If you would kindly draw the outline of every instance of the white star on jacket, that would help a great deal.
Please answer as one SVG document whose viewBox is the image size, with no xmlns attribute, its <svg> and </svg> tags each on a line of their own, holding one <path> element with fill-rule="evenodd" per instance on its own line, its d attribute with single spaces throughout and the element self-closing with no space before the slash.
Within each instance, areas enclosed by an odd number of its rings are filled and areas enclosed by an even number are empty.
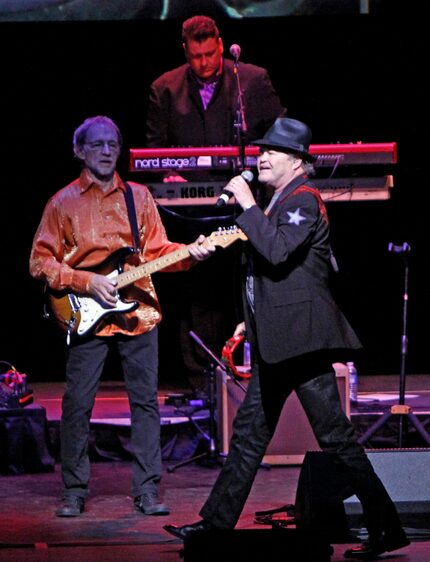
<svg viewBox="0 0 430 562">
<path fill-rule="evenodd" d="M 299 226 L 301 222 L 306 220 L 306 218 L 300 214 L 300 208 L 297 208 L 295 212 L 294 213 L 287 211 L 288 214 L 290 218 L 289 219 L 288 224 L 293 224 Z"/>
</svg>

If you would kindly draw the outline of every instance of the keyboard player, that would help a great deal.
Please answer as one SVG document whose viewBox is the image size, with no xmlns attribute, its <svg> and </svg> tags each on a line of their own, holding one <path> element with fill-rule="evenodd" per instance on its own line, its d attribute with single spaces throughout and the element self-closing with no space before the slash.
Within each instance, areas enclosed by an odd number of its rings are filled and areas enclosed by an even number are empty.
<svg viewBox="0 0 430 562">
<path fill-rule="evenodd" d="M 256 138 L 260 138 L 284 110 L 266 69 L 255 65 L 239 62 L 240 48 L 237 44 L 231 48 L 233 59 L 224 58 L 224 45 L 215 21 L 207 16 L 193 16 L 182 23 L 182 44 L 186 63 L 164 73 L 151 84 L 146 126 L 146 147 L 151 148 L 199 146 L 244 146 Z M 192 349 L 188 333 L 190 329 L 196 332 L 211 349 L 219 356 L 236 323 L 237 291 L 235 285 L 238 263 L 236 244 L 214 255 L 210 266 L 201 268 L 198 276 L 192 274 L 178 278 L 178 292 L 181 296 L 181 327 L 182 353 L 188 374 L 199 376 L 208 358 L 198 356 L 199 352 Z M 194 181 L 229 180 L 236 171 L 208 169 L 181 173 L 175 170 L 164 174 L 163 181 Z M 205 223 L 210 230 L 227 224 L 217 219 Z M 192 233 L 194 221 L 188 221 L 185 227 Z M 212 204 L 210 214 L 215 217 L 219 214 Z M 238 111 L 243 107 L 243 115 Z M 222 214 L 228 214 L 223 208 Z"/>
<path fill-rule="evenodd" d="M 182 40 L 186 63 L 161 75 L 151 84 L 146 126 L 146 147 L 224 146 L 246 144 L 262 136 L 278 116 L 285 111 L 271 82 L 267 69 L 255 65 L 239 62 L 240 47 L 234 44 L 230 49 L 234 60 L 224 58 L 224 45 L 215 21 L 207 16 L 195 16 L 182 23 Z M 208 179 L 213 173 L 200 171 L 189 174 L 170 173 L 170 181 L 181 181 L 185 177 L 191 180 Z M 239 114 L 242 100 L 243 116 Z"/>
</svg>

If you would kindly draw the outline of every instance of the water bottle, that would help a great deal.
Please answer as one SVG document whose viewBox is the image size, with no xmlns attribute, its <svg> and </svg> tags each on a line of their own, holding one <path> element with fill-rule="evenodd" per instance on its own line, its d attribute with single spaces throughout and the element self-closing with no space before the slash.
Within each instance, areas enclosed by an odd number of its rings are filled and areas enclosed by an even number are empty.
<svg viewBox="0 0 430 562">
<path fill-rule="evenodd" d="M 349 375 L 349 384 L 350 402 L 354 403 L 358 403 L 358 375 L 357 370 L 353 362 L 347 362 L 347 364 Z"/>
<path fill-rule="evenodd" d="M 250 343 L 246 338 L 243 345 L 243 363 L 244 371 L 246 372 L 250 372 L 251 370 L 251 347 Z"/>
</svg>

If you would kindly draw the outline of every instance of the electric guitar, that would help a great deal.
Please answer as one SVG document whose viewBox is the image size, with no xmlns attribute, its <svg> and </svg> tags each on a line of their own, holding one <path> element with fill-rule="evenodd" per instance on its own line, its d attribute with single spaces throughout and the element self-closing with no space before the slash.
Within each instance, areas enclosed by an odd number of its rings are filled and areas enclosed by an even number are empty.
<svg viewBox="0 0 430 562">
<path fill-rule="evenodd" d="M 123 300 L 120 295 L 115 307 L 108 306 L 92 297 L 80 295 L 65 291 L 56 291 L 46 288 L 46 317 L 52 316 L 61 329 L 66 332 L 67 341 L 69 345 L 71 337 L 89 335 L 106 316 L 117 313 L 125 313 L 136 309 L 140 304 L 136 301 Z M 128 247 L 119 249 L 91 271 L 104 275 L 110 279 L 116 278 L 118 291 L 142 278 L 183 260 L 190 256 L 188 245 L 177 250 L 141 265 L 124 271 L 124 265 L 127 257 L 134 253 L 133 248 Z M 213 232 L 204 240 L 203 244 L 211 243 L 215 246 L 225 248 L 237 240 L 247 240 L 246 234 L 235 226 L 229 229 L 222 229 Z"/>
</svg>

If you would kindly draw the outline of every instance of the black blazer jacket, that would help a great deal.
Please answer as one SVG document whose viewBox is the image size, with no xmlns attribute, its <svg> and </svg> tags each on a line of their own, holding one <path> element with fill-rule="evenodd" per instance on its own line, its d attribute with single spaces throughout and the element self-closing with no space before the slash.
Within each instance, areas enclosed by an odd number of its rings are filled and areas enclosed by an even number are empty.
<svg viewBox="0 0 430 562">
<path fill-rule="evenodd" d="M 306 176 L 300 176 L 286 186 L 267 217 L 259 207 L 254 206 L 239 215 L 237 223 L 248 237 L 254 277 L 255 331 L 248 315 L 247 326 L 263 360 L 268 363 L 274 363 L 308 353 L 321 350 L 346 350 L 359 349 L 362 345 L 335 301 L 330 288 L 331 266 L 330 258 L 329 227 L 326 209 L 318 191 L 310 185 L 304 187 L 307 181 Z"/>
<path fill-rule="evenodd" d="M 146 143 L 148 147 L 199 146 L 233 145 L 238 144 L 234 122 L 237 117 L 238 101 L 238 91 L 233 62 L 225 58 L 221 78 L 206 110 L 204 110 L 196 81 L 188 64 L 183 65 L 165 73 L 151 84 L 147 118 Z M 244 138 L 245 143 L 262 137 L 278 116 L 284 111 L 277 94 L 274 89 L 266 69 L 250 64 L 240 63 L 239 72 L 248 131 Z"/>
</svg>

